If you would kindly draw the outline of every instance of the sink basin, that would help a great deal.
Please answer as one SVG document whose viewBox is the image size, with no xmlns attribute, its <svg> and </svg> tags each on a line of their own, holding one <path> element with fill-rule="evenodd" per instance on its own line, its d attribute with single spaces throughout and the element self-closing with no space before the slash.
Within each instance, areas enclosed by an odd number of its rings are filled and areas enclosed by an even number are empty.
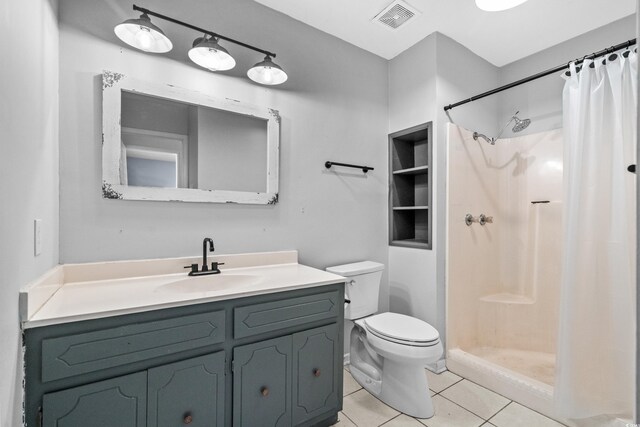
<svg viewBox="0 0 640 427">
<path fill-rule="evenodd" d="M 157 290 L 162 291 L 188 293 L 205 293 L 219 291 L 233 288 L 234 290 L 246 288 L 250 287 L 260 282 L 260 277 L 252 275 L 226 275 L 222 272 L 221 274 L 193 277 L 189 277 L 162 285 Z"/>
</svg>

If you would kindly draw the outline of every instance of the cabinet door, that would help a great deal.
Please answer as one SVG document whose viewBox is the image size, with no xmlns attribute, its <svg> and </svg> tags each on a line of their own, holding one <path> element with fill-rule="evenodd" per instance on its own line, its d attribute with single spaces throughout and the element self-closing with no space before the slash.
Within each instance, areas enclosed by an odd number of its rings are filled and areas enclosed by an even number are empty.
<svg viewBox="0 0 640 427">
<path fill-rule="evenodd" d="M 233 425 L 246 427 L 265 426 L 291 426 L 291 374 L 292 370 L 291 353 L 291 335 L 266 341 L 234 348 L 234 358 Z"/>
<path fill-rule="evenodd" d="M 146 427 L 146 403 L 147 375 L 146 371 L 48 394 L 43 395 L 43 427 Z"/>
<path fill-rule="evenodd" d="M 294 375 L 292 392 L 293 396 L 293 424 L 296 425 L 331 410 L 335 410 L 338 406 L 339 388 L 341 381 L 341 358 L 337 354 L 338 348 L 338 327 L 334 324 L 323 327 L 297 333 L 293 335 L 293 369 Z"/>
<path fill-rule="evenodd" d="M 224 379 L 225 357 L 224 351 L 154 368 L 148 371 L 148 427 L 173 427 L 187 424 L 191 427 L 211 427 L 224 425 Z"/>
</svg>

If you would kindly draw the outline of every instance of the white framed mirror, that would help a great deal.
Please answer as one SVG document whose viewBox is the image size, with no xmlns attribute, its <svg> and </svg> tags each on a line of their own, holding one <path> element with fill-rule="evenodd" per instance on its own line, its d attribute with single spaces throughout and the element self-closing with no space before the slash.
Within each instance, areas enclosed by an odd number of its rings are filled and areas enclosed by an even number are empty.
<svg viewBox="0 0 640 427">
<path fill-rule="evenodd" d="M 160 85 L 132 78 L 119 73 L 103 71 L 103 153 L 102 164 L 103 174 L 102 193 L 104 198 L 134 200 L 259 204 L 275 204 L 278 200 L 278 185 L 280 116 L 277 110 L 250 105 L 236 100 L 215 98 L 207 94 L 169 85 Z"/>
</svg>

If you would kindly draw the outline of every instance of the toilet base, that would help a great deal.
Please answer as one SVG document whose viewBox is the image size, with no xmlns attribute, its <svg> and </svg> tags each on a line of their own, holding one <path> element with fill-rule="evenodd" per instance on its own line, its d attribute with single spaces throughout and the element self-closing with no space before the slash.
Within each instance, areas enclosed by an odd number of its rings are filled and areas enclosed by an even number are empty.
<svg viewBox="0 0 640 427">
<path fill-rule="evenodd" d="M 391 360 L 385 358 L 383 373 L 381 392 L 378 398 L 392 407 L 410 416 L 420 418 L 431 418 L 434 414 L 434 409 L 428 385 L 426 374 L 422 366 L 408 366 L 404 363 Z"/>
<path fill-rule="evenodd" d="M 418 418 L 431 418 L 434 414 L 434 409 L 429 389 L 426 375 L 422 366 L 407 366 L 406 363 L 385 359 L 381 380 L 377 380 L 366 374 L 361 368 L 365 368 L 369 366 L 351 366 L 350 370 L 353 377 L 364 389 L 391 407 L 410 416 Z"/>
<path fill-rule="evenodd" d="M 383 340 L 373 335 L 368 335 L 365 326 L 361 320 L 357 320 L 351 332 L 350 343 L 351 374 L 358 383 L 370 393 L 391 407 L 410 416 L 418 418 L 430 418 L 435 414 L 424 366 L 439 359 L 442 354 L 442 345 L 439 341 L 434 345 L 426 347 L 416 347 Z"/>
</svg>

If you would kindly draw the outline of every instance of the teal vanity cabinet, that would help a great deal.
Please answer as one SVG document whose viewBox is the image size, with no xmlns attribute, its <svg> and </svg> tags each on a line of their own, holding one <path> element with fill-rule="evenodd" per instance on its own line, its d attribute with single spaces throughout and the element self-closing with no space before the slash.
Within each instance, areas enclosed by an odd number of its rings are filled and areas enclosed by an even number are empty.
<svg viewBox="0 0 640 427">
<path fill-rule="evenodd" d="M 25 355 L 25 418 L 27 427 L 173 427 L 184 425 L 201 427 L 222 426 L 328 426 L 335 422 L 342 407 L 343 311 L 344 289 L 342 283 L 276 293 L 26 329 L 24 333 Z"/>
<path fill-rule="evenodd" d="M 104 427 L 141 427 L 146 425 L 146 401 L 147 377 L 145 372 L 133 374 L 43 395 L 43 412 L 46 416 L 43 421 L 45 427 L 95 425 L 96 420 L 102 420 Z"/>
<path fill-rule="evenodd" d="M 233 426 L 250 427 L 264 425 L 283 427 L 292 425 L 291 416 L 291 379 L 292 361 L 291 336 L 287 336 L 234 348 L 234 376 L 234 407 Z"/>
<path fill-rule="evenodd" d="M 342 394 L 341 390 L 342 374 L 341 347 L 338 342 L 338 324 L 333 324 L 287 336 L 235 348 L 233 365 L 234 375 L 234 402 L 240 402 L 234 405 L 234 427 L 301 425 L 339 406 L 339 398 Z"/>
</svg>

